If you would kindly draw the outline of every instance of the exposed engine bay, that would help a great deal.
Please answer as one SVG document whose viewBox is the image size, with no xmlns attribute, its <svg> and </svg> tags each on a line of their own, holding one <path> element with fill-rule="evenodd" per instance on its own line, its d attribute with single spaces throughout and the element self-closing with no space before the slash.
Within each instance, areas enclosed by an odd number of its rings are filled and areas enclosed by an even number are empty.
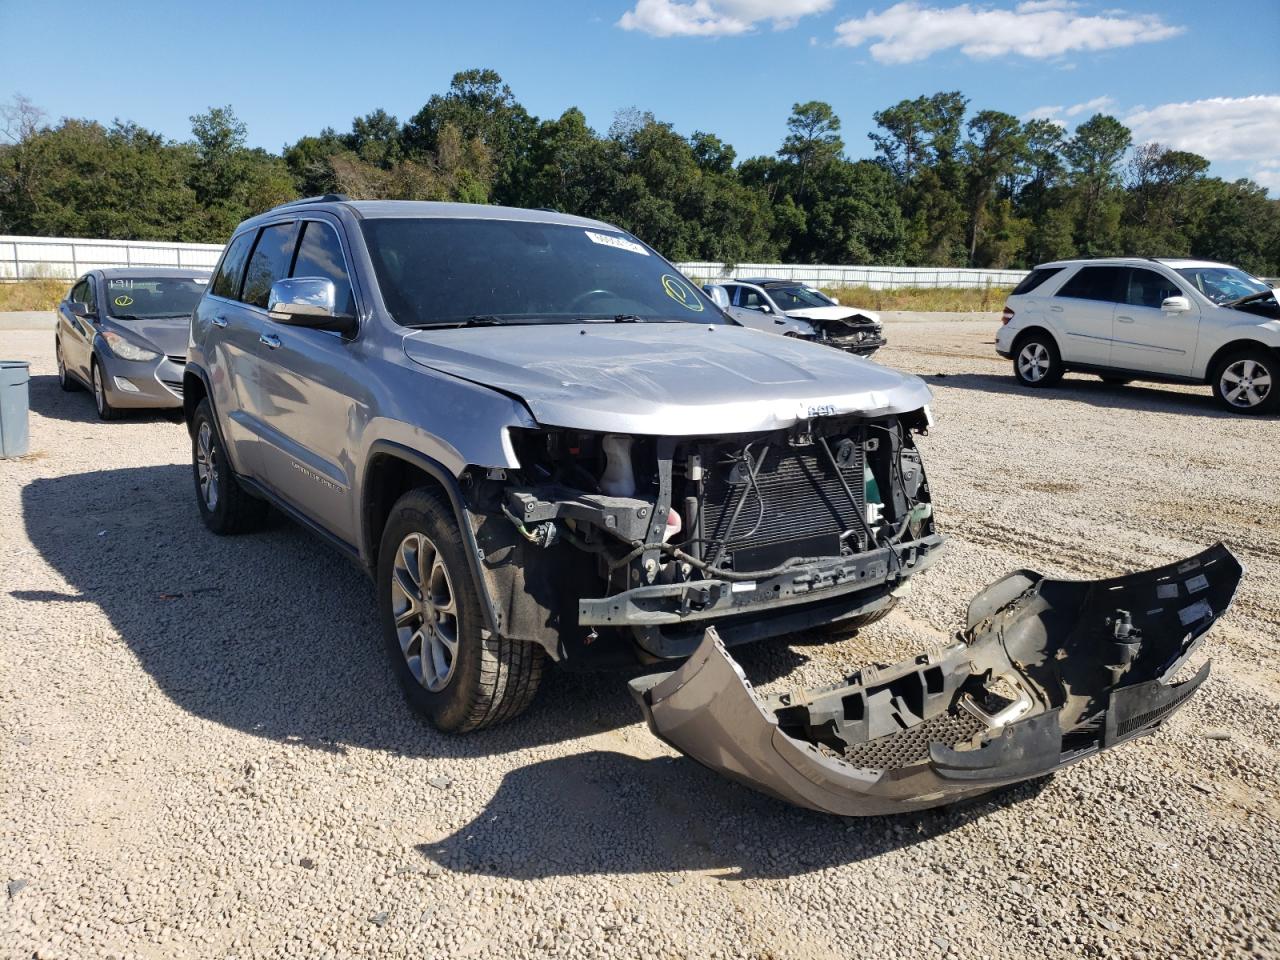
<svg viewBox="0 0 1280 960">
<path fill-rule="evenodd" d="M 1010 783 L 1042 776 L 1125 741 L 1153 732 L 1198 689 L 1210 672 L 1208 662 L 1186 680 L 1176 678 L 1208 629 L 1228 608 L 1243 571 L 1235 557 L 1220 544 L 1186 561 L 1146 572 L 1097 581 L 1052 580 L 1030 571 L 1017 571 L 987 588 L 971 602 L 966 629 L 952 642 L 895 665 L 871 665 L 837 686 L 759 698 L 711 628 L 694 656 L 675 672 L 638 678 L 630 684 L 654 734 L 701 763 L 764 792 L 805 807 L 846 816 L 885 814 L 942 805 Z"/>
<path fill-rule="evenodd" d="M 469 498 L 491 594 L 508 602 L 501 619 L 505 634 L 542 643 L 556 659 L 571 658 L 606 635 L 633 643 L 642 659 L 688 656 L 698 644 L 704 624 L 714 621 L 729 644 L 841 620 L 889 603 L 891 591 L 929 563 L 943 539 L 935 531 L 929 487 L 912 434 L 928 430 L 928 412 L 879 417 L 815 416 L 787 429 L 732 437 L 654 438 L 564 430 L 512 430 L 520 470 L 495 472 L 473 483 Z"/>
<path fill-rule="evenodd" d="M 824 311 L 791 311 L 786 315 L 791 319 L 803 322 L 813 329 L 812 341 L 862 356 L 870 356 L 886 343 L 882 324 L 877 320 L 856 311 L 850 311 L 843 317 L 817 316 L 813 315 Z"/>
</svg>

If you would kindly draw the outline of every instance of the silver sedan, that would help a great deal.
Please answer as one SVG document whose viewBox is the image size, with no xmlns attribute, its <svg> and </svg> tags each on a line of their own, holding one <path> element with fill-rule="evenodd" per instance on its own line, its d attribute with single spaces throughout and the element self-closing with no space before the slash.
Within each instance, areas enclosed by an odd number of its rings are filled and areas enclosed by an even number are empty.
<svg viewBox="0 0 1280 960">
<path fill-rule="evenodd" d="M 92 392 L 99 417 L 106 420 L 116 419 L 120 410 L 133 408 L 166 409 L 182 407 L 182 385 L 191 313 L 208 283 L 209 271 L 146 267 L 91 270 L 81 277 L 58 307 L 55 346 L 60 386 L 69 392 L 85 387 Z"/>
</svg>

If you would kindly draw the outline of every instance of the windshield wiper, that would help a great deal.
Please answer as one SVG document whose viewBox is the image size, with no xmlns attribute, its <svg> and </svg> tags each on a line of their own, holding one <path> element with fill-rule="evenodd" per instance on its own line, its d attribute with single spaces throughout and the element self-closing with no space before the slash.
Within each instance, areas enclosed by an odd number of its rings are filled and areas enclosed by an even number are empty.
<svg viewBox="0 0 1280 960">
<path fill-rule="evenodd" d="M 670 322 L 684 322 L 676 318 L 641 317 L 635 314 L 594 314 L 576 317 L 574 322 L 599 322 L 632 323 Z"/>
<path fill-rule="evenodd" d="M 1233 307 L 1269 296 L 1273 296 L 1280 302 L 1280 296 L 1275 289 L 1270 289 L 1253 293 L 1224 302 L 1220 306 L 1229 307 Z"/>
</svg>

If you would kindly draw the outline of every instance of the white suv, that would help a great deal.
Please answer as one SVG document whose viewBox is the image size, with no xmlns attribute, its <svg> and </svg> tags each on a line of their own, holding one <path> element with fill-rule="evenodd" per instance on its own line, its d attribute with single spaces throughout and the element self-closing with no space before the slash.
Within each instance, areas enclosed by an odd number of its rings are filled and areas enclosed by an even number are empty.
<svg viewBox="0 0 1280 960">
<path fill-rule="evenodd" d="M 1176 383 L 1208 383 L 1223 405 L 1236 412 L 1256 414 L 1275 410 L 1280 398 L 1280 304 L 1270 285 L 1233 266 L 1195 260 L 1115 258 L 1047 263 L 1036 268 L 1014 289 L 1006 304 L 995 344 L 1000 355 L 1012 358 L 1015 377 L 1026 386 L 1039 387 L 1056 383 L 1067 370 L 1094 373 L 1107 382 L 1121 384 L 1137 379 Z"/>
</svg>

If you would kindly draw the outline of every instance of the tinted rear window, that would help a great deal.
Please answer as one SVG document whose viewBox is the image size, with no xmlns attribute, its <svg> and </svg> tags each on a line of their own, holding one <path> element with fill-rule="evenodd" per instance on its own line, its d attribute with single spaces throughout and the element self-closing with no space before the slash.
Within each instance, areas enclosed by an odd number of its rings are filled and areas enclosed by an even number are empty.
<svg viewBox="0 0 1280 960">
<path fill-rule="evenodd" d="M 1119 296 L 1126 269 L 1119 267 L 1084 267 L 1068 280 L 1057 293 L 1057 297 L 1063 297 L 1114 302 Z"/>
<path fill-rule="evenodd" d="M 254 236 L 252 232 L 247 232 L 234 238 L 226 250 L 211 287 L 211 291 L 214 295 L 230 299 L 237 299 L 245 261 Z"/>
<path fill-rule="evenodd" d="M 1012 295 L 1020 295 L 1030 293 L 1050 278 L 1060 273 L 1063 268 L 1059 267 L 1043 267 L 1032 270 L 1012 291 Z"/>
</svg>

